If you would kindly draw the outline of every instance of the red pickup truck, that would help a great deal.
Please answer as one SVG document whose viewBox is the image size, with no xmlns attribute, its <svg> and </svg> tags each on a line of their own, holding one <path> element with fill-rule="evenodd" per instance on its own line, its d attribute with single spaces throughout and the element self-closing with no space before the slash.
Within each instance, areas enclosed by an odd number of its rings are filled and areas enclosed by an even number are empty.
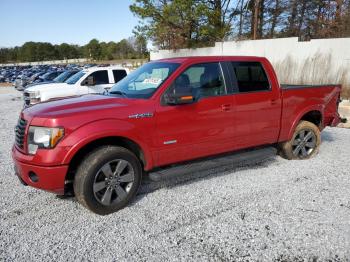
<svg viewBox="0 0 350 262">
<path fill-rule="evenodd" d="M 340 120 L 337 110 L 340 98 L 340 85 L 302 86 L 280 85 L 272 66 L 267 59 L 259 57 L 225 57 L 195 57 L 166 59 L 151 62 L 140 67 L 114 86 L 107 95 L 88 95 L 40 104 L 23 110 L 15 130 L 16 137 L 12 152 L 16 174 L 24 184 L 59 194 L 67 194 L 71 188 L 80 203 L 97 214 L 108 214 L 125 207 L 136 194 L 141 182 L 142 174 L 149 171 L 217 154 L 265 145 L 272 145 L 278 147 L 280 154 L 288 159 L 306 159 L 316 154 L 321 141 L 320 132 L 327 126 L 336 126 Z"/>
</svg>

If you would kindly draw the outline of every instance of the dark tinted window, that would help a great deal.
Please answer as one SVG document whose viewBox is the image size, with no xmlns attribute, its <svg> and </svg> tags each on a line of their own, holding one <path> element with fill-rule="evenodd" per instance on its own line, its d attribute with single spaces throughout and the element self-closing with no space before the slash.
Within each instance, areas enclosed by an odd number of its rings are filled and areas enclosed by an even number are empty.
<svg viewBox="0 0 350 262">
<path fill-rule="evenodd" d="M 239 92 L 246 92 L 263 91 L 270 90 L 270 87 L 268 79 L 263 67 L 259 62 L 232 62 L 237 81 Z"/>
<path fill-rule="evenodd" d="M 184 93 L 192 93 L 195 98 L 217 96 L 221 95 L 226 94 L 225 84 L 219 63 L 206 63 L 204 64 L 200 64 L 194 65 L 185 70 L 173 83 L 168 92 L 181 94 Z"/>
<path fill-rule="evenodd" d="M 115 82 L 116 83 L 120 81 L 122 79 L 127 75 L 125 70 L 113 70 L 113 74 Z"/>
<path fill-rule="evenodd" d="M 89 75 L 89 76 L 93 76 L 94 77 L 95 85 L 105 84 L 109 84 L 109 81 L 108 74 L 107 70 L 99 70 L 101 71 L 97 71 Z"/>
</svg>

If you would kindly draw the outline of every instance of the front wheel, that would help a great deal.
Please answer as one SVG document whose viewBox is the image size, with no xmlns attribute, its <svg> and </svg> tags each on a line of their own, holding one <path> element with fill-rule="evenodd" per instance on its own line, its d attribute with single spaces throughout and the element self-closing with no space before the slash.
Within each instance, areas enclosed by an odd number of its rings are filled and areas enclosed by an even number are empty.
<svg viewBox="0 0 350 262">
<path fill-rule="evenodd" d="M 74 191 L 77 199 L 80 203 L 93 212 L 102 215 L 106 215 L 118 211 L 127 205 L 136 194 L 141 182 L 142 174 L 141 164 L 135 155 L 125 148 L 114 146 L 104 146 L 89 154 L 82 162 L 77 171 L 74 181 Z"/>
<path fill-rule="evenodd" d="M 282 156 L 288 159 L 307 159 L 313 156 L 318 152 L 321 141 L 321 137 L 319 128 L 314 124 L 310 122 L 306 121 L 301 121 L 296 128 L 292 138 L 290 141 L 285 142 L 280 145 L 280 152 Z"/>
</svg>

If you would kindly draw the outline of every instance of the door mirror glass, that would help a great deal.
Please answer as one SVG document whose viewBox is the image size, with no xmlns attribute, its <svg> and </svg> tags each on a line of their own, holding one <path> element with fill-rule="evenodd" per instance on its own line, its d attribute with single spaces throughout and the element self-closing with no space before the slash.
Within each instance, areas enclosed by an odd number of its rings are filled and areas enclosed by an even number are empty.
<svg viewBox="0 0 350 262">
<path fill-rule="evenodd" d="M 88 76 L 87 79 L 87 84 L 85 85 L 90 86 L 94 86 L 95 85 L 95 81 L 93 76 Z"/>
<path fill-rule="evenodd" d="M 164 102 L 169 105 L 175 105 L 190 104 L 195 102 L 195 100 L 192 94 L 193 93 L 181 93 L 183 94 L 178 93 L 176 94 L 166 94 L 164 97 Z"/>
<path fill-rule="evenodd" d="M 176 79 L 172 84 L 170 88 L 168 89 L 163 97 L 165 104 L 172 105 L 190 104 L 194 102 L 195 102 L 195 98 L 193 95 L 193 90 L 190 84 L 189 77 L 183 74 L 176 78 Z"/>
<path fill-rule="evenodd" d="M 95 80 L 93 76 L 88 76 L 82 83 L 81 85 L 86 86 L 94 86 L 95 84 Z"/>
</svg>

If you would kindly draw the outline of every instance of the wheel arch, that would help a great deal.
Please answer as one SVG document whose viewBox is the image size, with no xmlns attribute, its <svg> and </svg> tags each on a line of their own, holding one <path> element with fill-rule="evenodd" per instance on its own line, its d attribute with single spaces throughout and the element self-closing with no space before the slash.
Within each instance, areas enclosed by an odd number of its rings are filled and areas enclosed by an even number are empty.
<svg viewBox="0 0 350 262">
<path fill-rule="evenodd" d="M 324 113 L 323 106 L 321 105 L 316 105 L 318 106 L 309 107 L 300 112 L 293 123 L 288 135 L 288 140 L 292 139 L 294 133 L 297 126 L 300 122 L 301 121 L 308 121 L 314 124 L 321 130 L 323 129 L 324 116 L 323 111 Z"/>
<path fill-rule="evenodd" d="M 132 140 L 128 138 L 121 136 L 106 136 L 90 141 L 86 142 L 85 144 L 79 147 L 79 148 L 69 160 L 69 165 L 68 171 L 66 175 L 66 182 L 74 179 L 76 169 L 87 155 L 95 149 L 100 147 L 109 145 L 114 146 L 118 146 L 123 147 L 133 152 L 140 161 L 141 165 L 143 169 L 147 169 L 147 166 L 150 164 L 145 152 L 139 144 Z"/>
</svg>

